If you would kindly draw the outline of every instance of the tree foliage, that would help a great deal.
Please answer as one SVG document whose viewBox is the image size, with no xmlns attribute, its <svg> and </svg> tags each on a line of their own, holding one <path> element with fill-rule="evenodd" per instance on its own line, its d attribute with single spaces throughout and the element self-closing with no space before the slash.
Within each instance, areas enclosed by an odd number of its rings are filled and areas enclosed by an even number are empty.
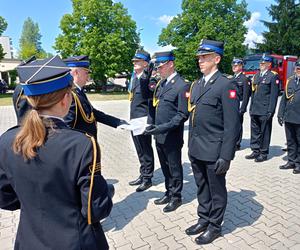
<svg viewBox="0 0 300 250">
<path fill-rule="evenodd" d="M 75 55 L 88 55 L 92 62 L 93 80 L 105 81 L 107 77 L 113 76 L 117 73 L 132 69 L 131 59 L 139 43 L 139 37 L 136 30 L 136 24 L 131 18 L 121 3 L 115 3 L 111 0 L 72 0 L 73 4 L 73 13 L 64 15 L 61 21 L 60 26 L 62 33 L 56 38 L 56 42 L 54 48 L 64 57 Z"/>
<path fill-rule="evenodd" d="M 0 37 L 4 31 L 5 31 L 7 27 L 7 23 L 4 18 L 0 16 Z M 0 60 L 3 59 L 5 54 L 1 45 L 0 43 Z"/>
<path fill-rule="evenodd" d="M 19 43 L 20 49 L 19 53 L 19 57 L 22 59 L 26 59 L 32 56 L 32 55 L 36 55 L 39 58 L 44 58 L 46 55 L 45 51 L 42 49 L 41 44 L 41 36 L 38 24 L 33 21 L 29 16 L 24 22 L 21 37 Z"/>
<path fill-rule="evenodd" d="M 268 28 L 268 31 L 262 33 L 264 38 L 263 43 L 256 44 L 258 49 L 263 52 L 268 52 L 278 54 L 282 54 L 299 55 L 300 47 L 300 43 L 299 39 L 300 35 L 300 9 L 299 2 L 297 5 L 295 0 L 276 0 L 277 4 L 273 4 L 267 8 L 270 16 L 273 18 L 271 22 L 266 21 L 262 21 L 264 25 Z"/>
<path fill-rule="evenodd" d="M 196 62 L 195 54 L 201 39 L 208 39 L 221 41 L 225 41 L 225 51 L 221 66 L 222 70 L 229 73 L 231 68 L 230 64 L 233 57 L 242 56 L 246 53 L 246 48 L 243 44 L 247 30 L 243 23 L 250 18 L 250 13 L 246 10 L 247 3 L 243 0 L 239 3 L 235 0 L 182 0 L 182 13 L 173 18 L 167 27 L 162 30 L 159 39 L 159 44 L 163 46 L 170 45 L 176 47 L 175 53 L 176 57 L 176 67 L 179 72 L 188 79 L 193 80 L 198 76 L 199 72 Z"/>
</svg>

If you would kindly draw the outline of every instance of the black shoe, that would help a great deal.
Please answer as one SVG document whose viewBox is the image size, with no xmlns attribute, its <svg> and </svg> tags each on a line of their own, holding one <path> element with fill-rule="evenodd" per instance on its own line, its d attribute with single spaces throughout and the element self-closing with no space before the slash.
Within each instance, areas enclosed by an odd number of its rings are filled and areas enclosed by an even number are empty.
<svg viewBox="0 0 300 250">
<path fill-rule="evenodd" d="M 197 224 L 191 226 L 185 230 L 185 233 L 188 235 L 195 235 L 200 233 L 206 230 L 207 228 L 207 224 L 202 224 L 198 222 Z"/>
<path fill-rule="evenodd" d="M 293 173 L 294 174 L 300 174 L 300 167 L 298 166 L 294 168 Z"/>
<path fill-rule="evenodd" d="M 165 213 L 175 211 L 178 207 L 182 205 L 182 200 L 180 199 L 172 199 L 167 205 L 167 206 L 163 208 L 163 212 L 167 212 Z"/>
<path fill-rule="evenodd" d="M 259 155 L 259 153 L 253 152 L 249 155 L 247 155 L 246 154 L 245 159 L 256 159 Z"/>
<path fill-rule="evenodd" d="M 142 184 L 143 180 L 141 176 L 139 176 L 136 180 L 132 181 L 129 182 L 129 185 L 134 186 L 134 185 L 138 185 Z"/>
<path fill-rule="evenodd" d="M 144 191 L 148 189 L 152 186 L 152 182 L 150 181 L 146 181 L 142 182 L 142 183 L 136 190 L 136 192 L 140 192 Z"/>
<path fill-rule="evenodd" d="M 285 170 L 290 169 L 294 169 L 295 167 L 295 165 L 288 162 L 286 164 L 279 166 L 279 169 Z"/>
<path fill-rule="evenodd" d="M 157 205 L 161 205 L 168 204 L 171 198 L 171 197 L 165 194 L 164 196 L 158 199 L 154 200 L 154 204 Z"/>
<path fill-rule="evenodd" d="M 256 159 L 255 157 L 255 162 L 262 162 L 267 160 L 267 156 L 265 155 L 259 155 Z"/>
<path fill-rule="evenodd" d="M 211 243 L 212 242 L 217 238 L 222 235 L 220 231 L 211 230 L 207 229 L 206 231 L 195 239 L 195 241 L 198 245 L 202 245 Z"/>
<path fill-rule="evenodd" d="M 236 145 L 236 151 L 242 150 L 241 149 L 241 145 Z"/>
</svg>

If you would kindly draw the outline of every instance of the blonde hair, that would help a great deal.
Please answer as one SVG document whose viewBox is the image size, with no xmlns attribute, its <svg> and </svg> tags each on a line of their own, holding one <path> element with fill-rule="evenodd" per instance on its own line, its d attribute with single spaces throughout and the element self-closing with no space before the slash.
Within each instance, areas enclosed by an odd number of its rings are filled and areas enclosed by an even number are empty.
<svg viewBox="0 0 300 250">
<path fill-rule="evenodd" d="M 72 87 L 68 87 L 63 89 L 47 94 L 36 96 L 30 96 L 26 97 L 32 108 L 26 115 L 22 123 L 20 131 L 17 134 L 13 143 L 13 149 L 14 153 L 23 155 L 24 160 L 34 159 L 37 155 L 36 150 L 44 144 L 46 136 L 46 126 L 50 126 L 48 121 L 48 125 L 46 119 L 41 118 L 38 112 L 39 111 L 45 110 L 50 108 L 62 100 L 66 93 L 70 91 Z"/>
</svg>

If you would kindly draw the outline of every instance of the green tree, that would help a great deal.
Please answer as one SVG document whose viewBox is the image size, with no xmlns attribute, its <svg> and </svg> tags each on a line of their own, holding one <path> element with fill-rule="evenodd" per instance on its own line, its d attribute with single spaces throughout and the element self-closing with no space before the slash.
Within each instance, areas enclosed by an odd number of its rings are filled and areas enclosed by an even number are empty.
<svg viewBox="0 0 300 250">
<path fill-rule="evenodd" d="M 115 3 L 111 0 L 72 0 L 73 4 L 73 13 L 64 15 L 61 21 L 60 26 L 62 33 L 56 38 L 56 42 L 54 48 L 64 57 L 72 55 L 79 55 L 83 54 L 89 56 L 92 62 L 93 79 L 101 82 L 105 82 L 107 77 L 113 76 L 117 73 L 124 71 L 128 71 L 132 69 L 131 59 L 139 43 L 139 37 L 136 30 L 136 24 L 131 18 L 121 3 Z"/>
<path fill-rule="evenodd" d="M 230 65 L 231 61 L 234 56 L 242 56 L 246 53 L 246 48 L 243 44 L 247 30 L 243 23 L 250 18 L 250 14 L 246 8 L 248 4 L 243 0 L 239 3 L 235 0 L 182 0 L 182 13 L 173 18 L 167 27 L 163 29 L 159 37 L 159 44 L 163 46 L 170 45 L 176 47 L 175 51 L 176 59 L 176 67 L 181 74 L 188 79 L 192 80 L 198 77 L 199 71 L 196 62 L 195 54 L 201 39 L 207 39 L 225 41 L 225 50 L 224 57 L 221 64 L 221 70 L 230 73 Z"/>
<path fill-rule="evenodd" d="M 4 31 L 5 31 L 7 27 L 7 23 L 4 18 L 0 16 L 0 37 Z M 5 54 L 1 45 L 0 43 L 0 60 L 3 59 Z"/>
<path fill-rule="evenodd" d="M 19 43 L 20 49 L 19 53 L 19 57 L 22 59 L 26 59 L 32 56 L 32 55 L 36 55 L 38 58 L 42 58 L 46 57 L 46 52 L 42 49 L 41 44 L 41 36 L 38 24 L 33 22 L 33 21 L 29 16 L 24 22 L 21 37 Z"/>
<path fill-rule="evenodd" d="M 299 55 L 300 47 L 300 43 L 299 39 L 300 35 L 300 9 L 299 2 L 297 5 L 295 0 L 276 0 L 277 4 L 273 4 L 267 8 L 269 14 L 272 18 L 271 22 L 266 21 L 262 21 L 264 25 L 268 28 L 268 31 L 262 33 L 264 38 L 263 43 L 256 43 L 258 49 L 263 52 L 268 52 L 278 54 L 282 54 Z"/>
</svg>

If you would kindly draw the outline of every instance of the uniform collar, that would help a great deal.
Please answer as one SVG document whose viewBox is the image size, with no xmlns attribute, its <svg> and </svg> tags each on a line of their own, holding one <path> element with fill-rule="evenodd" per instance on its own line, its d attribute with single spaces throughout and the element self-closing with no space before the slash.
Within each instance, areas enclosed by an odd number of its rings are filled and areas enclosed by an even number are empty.
<svg viewBox="0 0 300 250">
<path fill-rule="evenodd" d="M 203 76 L 206 84 L 210 79 L 218 70 L 217 68 L 216 70 L 212 72 L 206 76 Z"/>
<path fill-rule="evenodd" d="M 77 88 L 81 91 L 82 89 L 78 84 L 74 83 L 74 84 L 76 87 Z"/>
<path fill-rule="evenodd" d="M 176 70 L 174 73 L 167 77 L 167 79 L 166 84 L 174 78 L 177 74 Z"/>
</svg>

